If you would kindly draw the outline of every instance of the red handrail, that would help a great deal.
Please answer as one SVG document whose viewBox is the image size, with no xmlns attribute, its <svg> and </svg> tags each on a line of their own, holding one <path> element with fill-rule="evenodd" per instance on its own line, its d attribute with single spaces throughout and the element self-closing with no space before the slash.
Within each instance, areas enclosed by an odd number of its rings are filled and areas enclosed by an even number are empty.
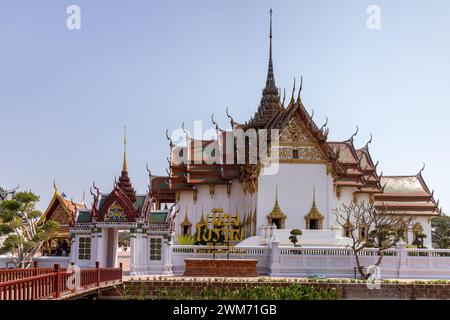
<svg viewBox="0 0 450 320">
<path fill-rule="evenodd" d="M 50 298 L 58 298 L 63 294 L 76 291 L 68 287 L 68 279 L 76 271 L 68 272 L 59 268 L 59 264 L 52 268 L 40 268 L 46 269 L 46 273 L 0 282 L 0 300 L 36 300 Z M 105 283 L 122 280 L 122 268 L 99 268 L 97 264 L 95 269 L 84 269 L 80 270 L 80 284 L 81 288 L 98 287 L 103 283 Z M 48 269 L 50 269 L 51 273 L 47 273 Z M 23 275 L 27 273 L 17 273 Z"/>
<path fill-rule="evenodd" d="M 34 276 L 49 274 L 55 271 L 54 270 L 53 268 L 22 268 L 20 269 L 0 269 L 0 283 L 3 282 L 22 279 L 24 278 L 28 278 Z"/>
</svg>

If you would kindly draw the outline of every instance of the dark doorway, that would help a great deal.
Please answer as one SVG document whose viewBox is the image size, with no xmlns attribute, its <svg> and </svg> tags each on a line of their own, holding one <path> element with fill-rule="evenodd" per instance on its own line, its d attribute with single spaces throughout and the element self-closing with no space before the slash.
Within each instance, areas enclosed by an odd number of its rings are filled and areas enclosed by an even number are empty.
<svg viewBox="0 0 450 320">
<path fill-rule="evenodd" d="M 309 229 L 319 229 L 319 223 L 318 219 L 310 219 L 309 224 Z"/>
<path fill-rule="evenodd" d="M 281 227 L 281 223 L 280 219 L 274 218 L 272 220 L 272 224 L 275 224 L 277 229 L 280 229 Z"/>
</svg>

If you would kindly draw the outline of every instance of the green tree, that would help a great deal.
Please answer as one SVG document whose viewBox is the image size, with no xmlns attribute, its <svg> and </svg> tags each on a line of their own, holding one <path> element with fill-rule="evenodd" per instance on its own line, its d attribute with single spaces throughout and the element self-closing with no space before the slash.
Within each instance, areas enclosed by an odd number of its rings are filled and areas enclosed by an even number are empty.
<svg viewBox="0 0 450 320">
<path fill-rule="evenodd" d="M 445 215 L 437 217 L 432 219 L 432 241 L 434 245 L 438 248 L 442 249 L 446 249 L 450 248 L 450 217 Z"/>
<path fill-rule="evenodd" d="M 426 234 L 424 234 L 423 232 L 421 233 L 416 234 L 416 239 L 411 243 L 416 246 L 420 249 L 424 248 L 424 239 L 426 238 Z"/>
<path fill-rule="evenodd" d="M 302 231 L 298 229 L 293 229 L 292 231 L 291 229 L 289 240 L 290 238 L 290 240 L 294 245 L 295 247 L 298 240 L 297 236 L 298 236 L 302 235 Z"/>
<path fill-rule="evenodd" d="M 38 196 L 31 192 L 18 192 L 12 199 L 1 202 L 0 207 L 0 237 L 4 237 L 3 243 L 0 247 L 0 254 L 10 252 L 12 253 L 16 266 L 20 268 L 29 267 L 34 256 L 42 246 L 43 242 L 47 240 L 59 227 L 58 223 L 51 221 L 38 225 L 39 218 L 42 216 L 42 213 L 36 209 L 36 204 L 39 200 Z"/>
</svg>

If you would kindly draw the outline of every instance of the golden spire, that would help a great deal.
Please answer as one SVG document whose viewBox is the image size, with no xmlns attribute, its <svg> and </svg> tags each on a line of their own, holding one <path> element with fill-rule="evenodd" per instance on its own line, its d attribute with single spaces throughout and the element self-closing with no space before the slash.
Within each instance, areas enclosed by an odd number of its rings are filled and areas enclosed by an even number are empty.
<svg viewBox="0 0 450 320">
<path fill-rule="evenodd" d="M 316 196 L 315 187 L 314 185 L 313 192 L 313 206 L 316 206 Z"/>
<path fill-rule="evenodd" d="M 279 206 L 278 203 L 278 185 L 276 185 L 276 193 L 275 206 Z"/>
<path fill-rule="evenodd" d="M 278 187 L 276 184 L 276 189 L 275 202 L 274 206 L 272 210 L 267 217 L 268 219 L 269 224 L 273 224 L 276 219 L 278 222 L 277 227 L 281 229 L 284 229 L 285 224 L 285 220 L 287 217 L 281 210 L 279 206 L 278 199 Z"/>
<path fill-rule="evenodd" d="M 316 204 L 316 196 L 315 187 L 314 185 L 313 194 L 313 202 L 310 210 L 308 214 L 307 215 L 308 218 L 317 219 L 323 219 L 323 217 L 318 210 Z"/>
<path fill-rule="evenodd" d="M 124 132 L 124 154 L 123 163 L 123 167 L 122 171 L 127 171 L 127 167 L 126 154 L 126 146 L 127 142 L 126 137 L 126 127 L 125 125 Z"/>
<path fill-rule="evenodd" d="M 281 210 L 279 206 L 278 199 L 278 187 L 276 184 L 276 188 L 275 203 L 273 209 L 270 214 L 272 216 L 284 216 L 284 215 Z"/>
</svg>

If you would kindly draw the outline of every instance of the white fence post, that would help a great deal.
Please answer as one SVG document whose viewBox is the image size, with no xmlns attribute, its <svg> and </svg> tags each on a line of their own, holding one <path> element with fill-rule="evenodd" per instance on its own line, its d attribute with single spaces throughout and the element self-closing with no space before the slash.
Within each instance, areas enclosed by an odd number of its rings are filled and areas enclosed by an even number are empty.
<svg viewBox="0 0 450 320">
<path fill-rule="evenodd" d="M 406 268 L 407 270 L 407 257 L 406 244 L 401 238 L 400 240 L 397 244 L 397 248 L 398 262 L 398 279 L 402 278 L 407 275 Z"/>
<path fill-rule="evenodd" d="M 170 235 L 168 235 L 164 237 L 163 246 L 163 251 L 164 249 L 163 256 L 164 261 L 163 270 L 163 275 L 173 275 L 171 258 L 172 256 L 172 235 L 168 234 Z"/>
<path fill-rule="evenodd" d="M 275 239 L 270 242 L 270 275 L 273 276 L 280 276 L 281 274 L 280 256 L 279 241 Z"/>
</svg>

